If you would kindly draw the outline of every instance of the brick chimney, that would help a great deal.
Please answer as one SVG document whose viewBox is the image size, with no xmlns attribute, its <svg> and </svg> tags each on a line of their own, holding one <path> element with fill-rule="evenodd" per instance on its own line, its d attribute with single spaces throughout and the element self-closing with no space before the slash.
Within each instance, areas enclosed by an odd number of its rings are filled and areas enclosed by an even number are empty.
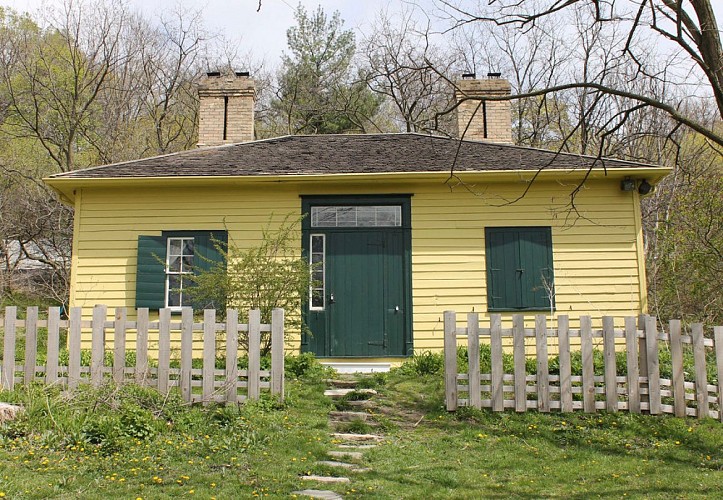
<svg viewBox="0 0 723 500">
<path fill-rule="evenodd" d="M 209 72 L 201 81 L 198 88 L 200 106 L 199 111 L 199 131 L 198 146 L 212 146 L 250 141 L 254 140 L 254 120 L 255 84 L 247 72 L 239 72 L 229 75 L 223 75 L 219 72 Z"/>
<path fill-rule="evenodd" d="M 486 141 L 502 143 L 512 143 L 511 120 L 511 110 L 510 101 L 482 101 L 473 99 L 460 102 L 464 98 L 476 98 L 486 96 L 492 97 L 510 95 L 511 91 L 510 83 L 505 79 L 500 78 L 500 73 L 489 73 L 487 79 L 476 79 L 475 74 L 464 74 L 462 80 L 456 81 L 455 99 L 460 103 L 457 109 L 457 117 L 458 133 L 460 138 L 464 132 L 464 140 Z"/>
</svg>

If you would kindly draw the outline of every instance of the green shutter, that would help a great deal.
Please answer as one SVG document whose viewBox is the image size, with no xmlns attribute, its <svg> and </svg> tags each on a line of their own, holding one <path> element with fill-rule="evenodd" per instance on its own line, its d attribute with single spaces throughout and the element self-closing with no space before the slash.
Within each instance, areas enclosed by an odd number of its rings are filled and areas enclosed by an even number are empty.
<svg viewBox="0 0 723 500">
<path fill-rule="evenodd" d="M 152 309 L 159 309 L 165 307 L 165 273 L 166 239 L 161 236 L 139 236 L 138 241 L 136 287 L 136 308 L 145 307 Z"/>
<path fill-rule="evenodd" d="M 550 302 L 547 287 L 554 286 L 553 275 L 551 231 L 550 227 L 506 227 L 502 228 L 485 228 L 488 291 L 488 310 L 550 310 Z"/>
</svg>

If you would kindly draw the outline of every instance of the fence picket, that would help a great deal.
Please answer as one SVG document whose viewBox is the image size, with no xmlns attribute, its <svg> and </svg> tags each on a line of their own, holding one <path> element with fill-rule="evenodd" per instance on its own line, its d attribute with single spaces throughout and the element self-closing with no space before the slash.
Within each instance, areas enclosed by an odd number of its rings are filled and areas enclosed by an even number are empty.
<svg viewBox="0 0 723 500">
<path fill-rule="evenodd" d="M 47 351 L 45 373 L 45 380 L 46 384 L 55 384 L 58 380 L 59 353 L 60 333 L 60 307 L 50 307 L 48 310 L 48 318 L 47 329 L 48 333 L 47 340 Z"/>
<path fill-rule="evenodd" d="M 14 386 L 15 370 L 16 327 L 17 311 L 17 306 L 8 306 L 5 310 L 4 333 L 3 363 L 2 366 L 2 387 L 6 390 L 13 390 Z"/>
<path fill-rule="evenodd" d="M 81 362 L 81 339 L 82 317 L 82 309 L 79 307 L 72 307 L 70 310 L 69 320 L 68 345 L 69 352 L 68 379 L 68 387 L 72 389 L 79 385 L 81 376 L 80 372 Z"/>
<path fill-rule="evenodd" d="M 671 359 L 672 369 L 672 379 L 674 402 L 674 412 L 677 417 L 686 417 L 686 409 L 684 379 L 683 356 L 681 333 L 681 324 L 680 320 L 671 320 L 669 323 Z"/>
<path fill-rule="evenodd" d="M 491 373 L 492 407 L 493 411 L 504 411 L 503 375 L 504 370 L 503 363 L 502 336 L 501 319 L 501 314 L 492 314 L 490 317 L 491 346 Z"/>
<path fill-rule="evenodd" d="M 91 348 L 91 384 L 95 387 L 99 387 L 103 381 L 103 372 L 105 349 L 105 322 L 107 315 L 107 307 L 104 305 L 96 305 L 93 310 L 93 318 Z"/>
<path fill-rule="evenodd" d="M 203 357 L 202 380 L 202 401 L 206 404 L 210 401 L 214 394 L 216 341 L 215 334 L 215 326 L 216 312 L 212 309 L 208 309 L 204 311 L 204 316 Z"/>
<path fill-rule="evenodd" d="M 718 402 L 719 420 L 723 423 L 723 326 L 714 326 L 714 347 L 716 354 L 716 358 L 718 385 L 718 393 L 717 391 Z"/>
<path fill-rule="evenodd" d="M 514 390 L 515 409 L 518 413 L 526 411 L 526 360 L 524 335 L 524 317 L 520 313 L 513 315 L 513 348 L 514 370 Z"/>
<path fill-rule="evenodd" d="M 192 378 L 193 338 L 193 310 L 188 307 L 183 307 L 181 315 L 181 349 L 180 372 L 180 383 L 182 398 L 187 402 L 192 402 L 192 388 L 191 384 Z"/>
<path fill-rule="evenodd" d="M 284 309 L 280 308 L 272 309 L 271 330 L 272 343 L 271 350 L 271 394 L 276 395 L 282 400 L 284 399 L 284 365 L 285 361 L 284 354 Z"/>
<path fill-rule="evenodd" d="M 158 391 L 164 394 L 168 393 L 169 387 L 170 359 L 170 346 L 171 310 L 168 308 L 164 308 L 159 311 L 158 351 L 158 362 L 157 379 L 158 377 L 157 387 Z"/>
<path fill-rule="evenodd" d="M 25 333 L 25 346 L 24 369 L 24 383 L 27 385 L 33 382 L 35 375 L 37 362 L 38 332 L 37 328 L 38 314 L 38 307 L 32 306 L 26 308 Z"/>
<path fill-rule="evenodd" d="M 458 407 L 457 376 L 457 351 L 456 328 L 456 313 L 453 311 L 444 311 L 444 346 L 445 368 L 445 393 L 446 407 L 447 411 L 456 411 Z"/>
<path fill-rule="evenodd" d="M 258 399 L 260 391 L 260 327 L 261 315 L 259 309 L 249 310 L 248 325 L 248 343 L 249 347 L 248 360 L 248 386 L 247 384 L 248 396 L 251 399 Z"/>
<path fill-rule="evenodd" d="M 565 315 L 558 316 L 558 337 L 560 388 L 560 403 L 562 412 L 573 412 L 573 407 L 572 387 L 571 378 L 571 364 L 569 334 L 569 317 Z"/>
<path fill-rule="evenodd" d="M 126 323 L 127 315 L 126 308 L 116 308 L 115 312 L 114 331 L 114 346 L 113 369 L 113 379 L 116 384 L 120 384 L 124 383 L 125 373 L 126 331 Z"/>
<path fill-rule="evenodd" d="M 595 413 L 595 397 L 594 374 L 593 353 L 591 316 L 580 316 L 580 323 L 581 346 L 582 364 L 582 378 L 583 400 L 583 408 L 586 413 Z"/>
<path fill-rule="evenodd" d="M 635 317 L 625 317 L 625 332 L 627 356 L 627 381 L 628 403 L 628 410 L 632 413 L 640 413 L 640 375 L 638 349 L 637 325 Z"/>
<path fill-rule="evenodd" d="M 703 329 L 702 323 L 694 323 L 691 326 L 695 367 L 695 387 L 697 407 L 697 417 L 701 419 L 709 416 L 709 399 L 707 387 L 707 373 Z"/>
<path fill-rule="evenodd" d="M 547 343 L 547 332 L 546 317 L 543 313 L 535 316 L 535 326 L 537 357 L 537 370 L 536 379 L 538 400 L 537 398 L 538 411 L 543 412 L 550 412 L 549 377 L 549 363 Z"/>
<path fill-rule="evenodd" d="M 229 403 L 236 403 L 238 395 L 237 387 L 238 373 L 238 311 L 229 308 L 226 313 L 226 358 L 225 375 L 226 401 Z"/>
<path fill-rule="evenodd" d="M 140 385 L 146 385 L 148 378 L 148 341 L 149 319 L 149 308 L 140 308 L 137 310 L 136 331 L 136 355 L 135 382 Z"/>
<path fill-rule="evenodd" d="M 469 358 L 468 365 L 468 388 L 470 405 L 475 408 L 481 409 L 480 355 L 479 338 L 479 313 L 469 313 L 467 325 L 468 339 L 468 354 Z"/>
<path fill-rule="evenodd" d="M 650 414 L 659 414 L 661 410 L 660 377 L 656 318 L 651 316 L 645 316 L 645 332 L 647 356 L 648 389 L 649 409 Z"/>
<path fill-rule="evenodd" d="M 615 345 L 614 318 L 609 316 L 603 316 L 602 320 L 603 326 L 604 362 L 604 378 L 606 405 L 606 410 L 610 412 L 616 412 L 618 408 L 618 401 L 616 375 L 617 375 Z"/>
<path fill-rule="evenodd" d="M 646 378 L 648 376 L 647 343 L 646 336 L 644 335 L 638 339 L 638 365 L 641 372 Z M 648 382 L 639 382 L 641 407 L 643 402 L 644 403 L 648 404 L 648 409 L 644 412 L 649 414 L 649 405 Z M 638 316 L 638 328 L 644 332 L 645 332 L 645 320 L 646 316 L 642 314 Z"/>
</svg>

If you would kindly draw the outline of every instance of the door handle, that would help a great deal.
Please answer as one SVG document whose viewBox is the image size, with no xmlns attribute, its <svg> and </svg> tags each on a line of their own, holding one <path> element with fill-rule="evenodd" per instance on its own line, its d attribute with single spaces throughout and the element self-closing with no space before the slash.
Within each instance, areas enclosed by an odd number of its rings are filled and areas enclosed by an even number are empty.
<svg viewBox="0 0 723 500">
<path fill-rule="evenodd" d="M 330 304 L 336 303 L 335 302 L 335 300 L 334 295 L 335 294 L 331 293 L 329 299 Z"/>
<path fill-rule="evenodd" d="M 396 307 L 395 305 L 394 312 L 397 313 L 401 310 L 400 309 L 398 305 Z"/>
</svg>

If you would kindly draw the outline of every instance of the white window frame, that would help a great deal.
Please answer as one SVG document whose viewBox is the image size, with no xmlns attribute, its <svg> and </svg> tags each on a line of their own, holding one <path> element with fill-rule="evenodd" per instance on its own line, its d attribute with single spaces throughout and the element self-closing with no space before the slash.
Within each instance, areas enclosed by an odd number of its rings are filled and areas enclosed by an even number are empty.
<svg viewBox="0 0 723 500">
<path fill-rule="evenodd" d="M 321 311 L 325 310 L 326 300 L 326 272 L 325 268 L 326 260 L 326 235 L 324 234 L 315 233 L 309 235 L 309 264 L 312 268 L 311 273 L 312 282 L 309 289 L 309 311 Z M 322 240 L 322 251 L 321 268 L 322 274 L 321 287 L 314 287 L 313 280 L 314 265 L 313 260 L 313 255 L 320 252 L 313 252 L 313 242 L 315 237 L 320 237 Z M 313 306 L 313 292 L 321 289 L 322 305 L 320 306 Z"/>
<path fill-rule="evenodd" d="M 181 269 L 183 269 L 183 249 L 186 241 L 190 240 L 194 242 L 194 255 L 195 257 L 196 247 L 194 237 L 182 236 L 169 236 L 166 240 L 166 251 L 165 274 L 165 307 L 171 309 L 171 311 L 178 312 L 182 310 L 183 306 L 183 275 L 193 275 L 193 270 L 185 271 L 171 271 L 170 268 L 171 246 L 172 241 L 181 240 L 181 253 L 180 257 L 181 261 Z M 178 306 L 169 306 L 169 294 L 171 290 L 170 285 L 170 276 L 181 276 L 179 293 L 180 305 Z"/>
</svg>

